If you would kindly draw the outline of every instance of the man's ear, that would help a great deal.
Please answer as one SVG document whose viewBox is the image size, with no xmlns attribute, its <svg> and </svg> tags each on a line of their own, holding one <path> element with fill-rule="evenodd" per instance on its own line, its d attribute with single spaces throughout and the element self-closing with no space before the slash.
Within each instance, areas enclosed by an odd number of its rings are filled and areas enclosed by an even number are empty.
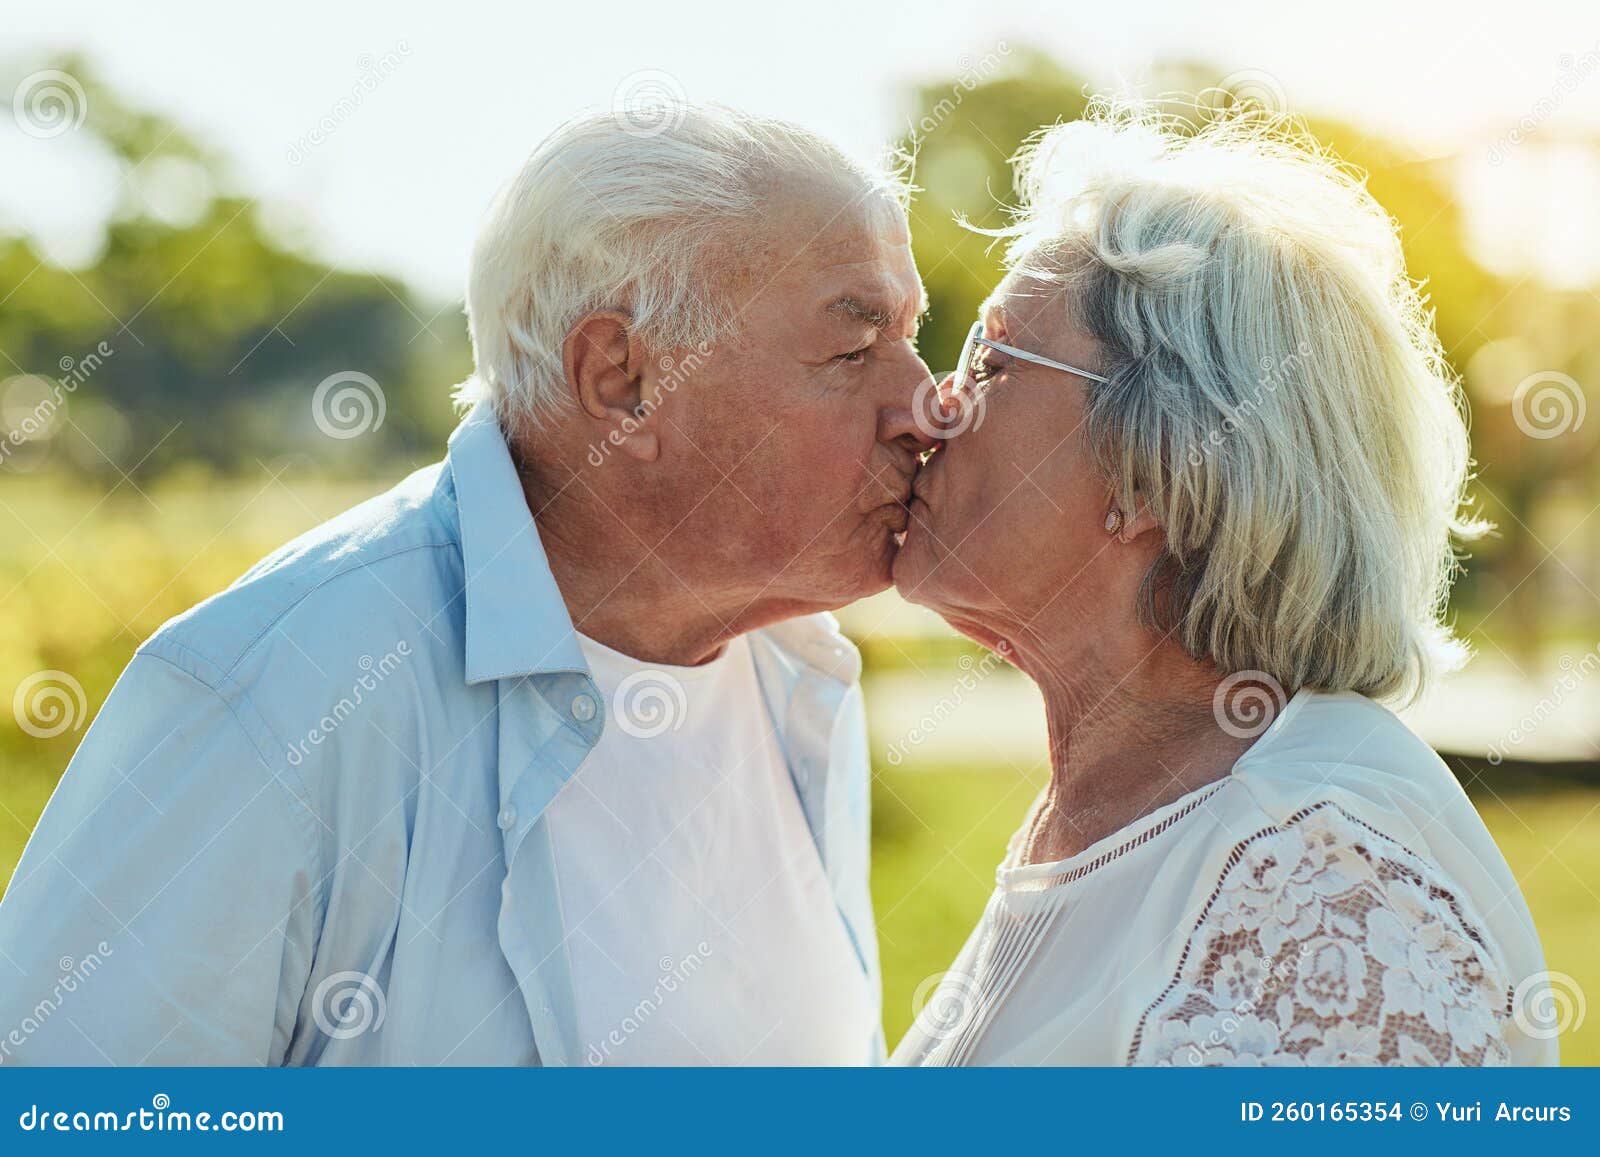
<svg viewBox="0 0 1600 1157">
<path fill-rule="evenodd" d="M 659 439 L 653 410 L 641 406 L 646 353 L 641 343 L 632 334 L 630 317 L 618 311 L 600 311 L 583 317 L 568 334 L 563 344 L 563 369 L 574 399 L 590 418 L 606 428 L 605 438 L 622 451 L 641 461 L 655 461 L 659 454 Z"/>
</svg>

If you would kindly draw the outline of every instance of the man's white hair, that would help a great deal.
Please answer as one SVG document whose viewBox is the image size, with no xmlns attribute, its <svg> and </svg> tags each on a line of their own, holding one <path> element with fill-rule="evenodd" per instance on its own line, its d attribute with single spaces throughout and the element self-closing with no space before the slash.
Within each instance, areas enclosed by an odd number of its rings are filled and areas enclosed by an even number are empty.
<svg viewBox="0 0 1600 1157">
<path fill-rule="evenodd" d="M 592 312 L 613 308 L 631 315 L 633 332 L 656 352 L 715 343 L 735 330 L 740 306 L 728 291 L 732 273 L 750 266 L 753 236 L 770 198 L 791 174 L 830 180 L 849 196 L 882 193 L 905 205 L 906 188 L 893 176 L 868 172 L 824 139 L 794 124 L 714 106 L 676 108 L 670 124 L 643 131 L 625 116 L 598 113 L 571 121 L 544 140 L 493 203 L 473 251 L 466 302 L 476 373 L 456 391 L 460 403 L 490 398 L 507 432 L 531 428 L 571 402 L 563 385 L 562 344 L 575 323 Z"/>
<path fill-rule="evenodd" d="M 1085 121 L 1046 130 L 1018 159 L 1018 185 L 1024 207 L 1011 234 L 1008 265 L 1064 287 L 1071 318 L 1103 345 L 1108 383 L 1088 383 L 1086 430 L 1095 458 L 1126 511 L 1146 503 L 1159 521 L 1166 545 L 1140 592 L 1143 619 L 1226 672 L 1262 671 L 1291 691 L 1306 686 L 1402 698 L 1460 655 L 1442 616 L 1455 564 L 1452 539 L 1483 529 L 1462 514 L 1470 456 L 1461 395 L 1417 287 L 1406 275 L 1394 224 L 1357 178 L 1279 122 L 1261 117 L 1222 118 L 1195 132 L 1148 111 L 1102 105 Z"/>
</svg>

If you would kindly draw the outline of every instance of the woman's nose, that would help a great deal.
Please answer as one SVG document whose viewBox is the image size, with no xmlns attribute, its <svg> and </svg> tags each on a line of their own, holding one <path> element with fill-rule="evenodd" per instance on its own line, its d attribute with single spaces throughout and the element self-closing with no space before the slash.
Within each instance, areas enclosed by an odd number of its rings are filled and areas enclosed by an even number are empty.
<svg viewBox="0 0 1600 1157">
<path fill-rule="evenodd" d="M 914 409 L 925 434 L 936 441 L 944 441 L 954 435 L 964 402 L 958 390 L 954 373 L 949 373 L 940 378 L 931 377 L 921 387 Z"/>
</svg>

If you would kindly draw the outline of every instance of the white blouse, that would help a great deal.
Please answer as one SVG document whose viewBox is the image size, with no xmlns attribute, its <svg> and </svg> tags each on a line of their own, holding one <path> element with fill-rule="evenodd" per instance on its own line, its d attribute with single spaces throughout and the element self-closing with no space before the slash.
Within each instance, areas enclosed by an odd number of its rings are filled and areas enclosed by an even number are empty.
<svg viewBox="0 0 1600 1157">
<path fill-rule="evenodd" d="M 913 1065 L 1149 1065 L 1556 1064 L 1555 1037 L 1530 1019 L 1547 977 L 1537 933 L 1516 881 L 1469 800 L 1443 762 L 1387 710 L 1361 695 L 1300 692 L 1225 777 L 1159 809 L 1064 861 L 1020 866 L 1015 836 L 981 921 L 894 1054 L 893 1063 Z"/>
</svg>

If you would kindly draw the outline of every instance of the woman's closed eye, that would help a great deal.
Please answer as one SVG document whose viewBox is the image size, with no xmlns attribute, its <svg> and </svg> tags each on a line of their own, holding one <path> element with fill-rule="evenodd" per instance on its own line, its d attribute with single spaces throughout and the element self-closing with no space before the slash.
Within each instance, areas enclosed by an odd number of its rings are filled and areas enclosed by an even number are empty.
<svg viewBox="0 0 1600 1157">
<path fill-rule="evenodd" d="M 996 379 L 1004 369 L 1004 359 L 993 351 L 985 349 L 982 354 L 974 359 L 969 372 L 972 383 L 980 392 Z"/>
</svg>

